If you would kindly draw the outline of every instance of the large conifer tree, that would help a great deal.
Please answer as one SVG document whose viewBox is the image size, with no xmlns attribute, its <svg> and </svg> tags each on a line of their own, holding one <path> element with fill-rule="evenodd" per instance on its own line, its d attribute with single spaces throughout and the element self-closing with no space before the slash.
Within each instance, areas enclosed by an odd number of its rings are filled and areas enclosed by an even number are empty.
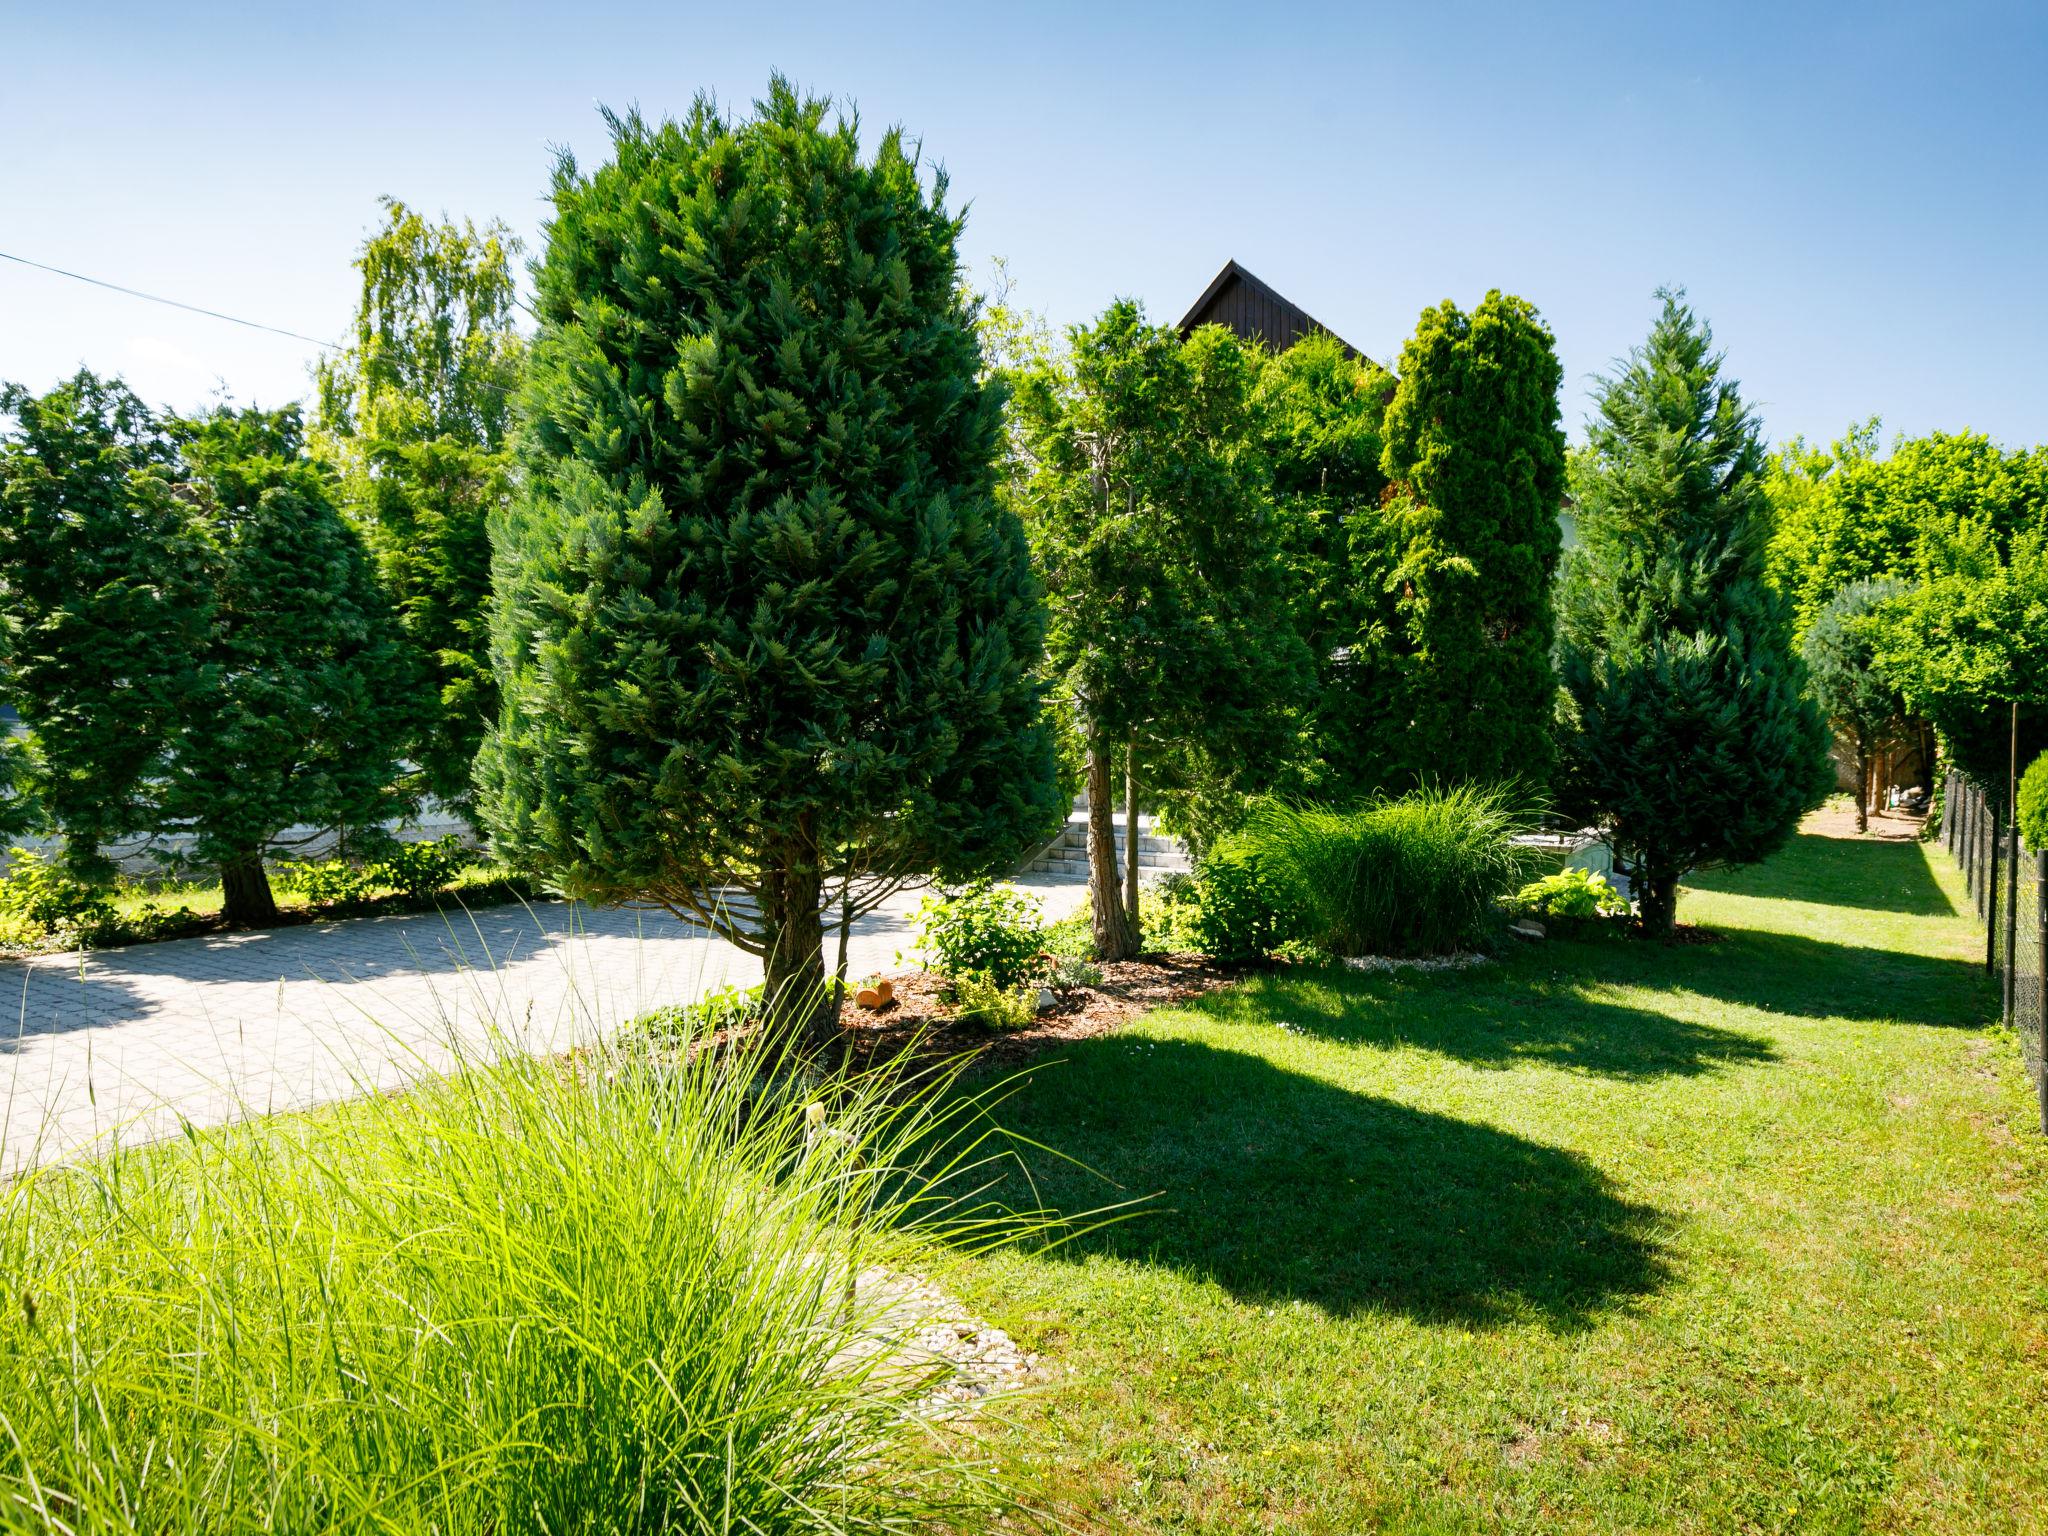
<svg viewBox="0 0 2048 1536">
<path fill-rule="evenodd" d="M 1363 735 L 1349 743 L 1348 776 L 1362 788 L 1397 791 L 1425 779 L 1512 781 L 1539 793 L 1548 783 L 1551 761 L 1553 581 L 1562 541 L 1558 521 L 1566 475 L 1558 402 L 1562 373 L 1550 331 L 1526 300 L 1492 291 L 1469 316 L 1448 300 L 1424 312 L 1397 365 L 1399 383 L 1386 413 L 1382 467 L 1391 488 L 1382 524 L 1357 528 L 1353 563 L 1380 586 L 1377 615 L 1368 605 L 1354 655 L 1356 690 L 1372 705 Z"/>
<path fill-rule="evenodd" d="M 109 877 L 104 844 L 155 828 L 154 787 L 163 778 L 165 752 L 197 683 L 192 660 L 203 645 L 210 602 L 202 543 L 195 539 L 176 491 L 179 475 L 176 449 L 153 414 L 121 382 L 83 372 L 38 397 L 18 385 L 0 392 L 0 412 L 14 424 L 0 441 L 0 686 L 37 742 L 32 783 L 43 814 L 64 834 L 67 861 L 81 876 Z"/>
<path fill-rule="evenodd" d="M 1560 672 L 1567 699 L 1560 797 L 1566 809 L 1603 824 L 1631 877 L 1646 934 L 1666 938 L 1674 928 L 1678 881 L 1696 866 L 1756 861 L 1778 848 L 1832 785 L 1825 725 L 1804 691 L 1804 672 L 1790 647 L 1788 605 L 1763 579 L 1769 525 L 1759 428 L 1712 348 L 1711 333 L 1676 293 L 1667 292 L 1648 340 L 1602 383 L 1585 451 L 1575 459 L 1573 484 L 1581 543 L 1567 559 L 1560 612 Z"/>
<path fill-rule="evenodd" d="M 960 295 L 956 216 L 893 131 L 863 158 L 856 127 L 777 79 L 751 119 L 733 121 L 704 99 L 682 123 L 612 117 L 613 158 L 588 176 L 563 159 L 538 287 L 520 498 L 495 531 L 495 631 L 502 714 L 479 762 L 484 811 L 500 849 L 584 899 L 649 901 L 697 918 L 766 961 L 769 1006 L 786 1022 L 824 1022 L 823 918 L 859 909 L 904 878 L 1001 873 L 1060 822 L 1051 736 L 1039 709 L 1044 617 L 1021 527 L 993 501 L 1001 392 L 982 383 L 972 314 Z"/>
<path fill-rule="evenodd" d="M 103 847 L 118 838 L 178 836 L 175 858 L 219 870 L 228 922 L 261 925 L 277 916 L 262 862 L 288 828 L 341 829 L 371 826 L 402 807 L 390 797 L 420 684 L 360 545 L 335 508 L 329 476 L 304 455 L 298 411 L 223 410 L 196 420 L 161 423 L 119 383 L 84 374 L 38 398 L 13 388 L 0 401 L 17 425 L 0 445 L 0 678 L 34 738 L 31 789 L 65 839 L 67 861 L 88 876 L 110 873 Z"/>
</svg>

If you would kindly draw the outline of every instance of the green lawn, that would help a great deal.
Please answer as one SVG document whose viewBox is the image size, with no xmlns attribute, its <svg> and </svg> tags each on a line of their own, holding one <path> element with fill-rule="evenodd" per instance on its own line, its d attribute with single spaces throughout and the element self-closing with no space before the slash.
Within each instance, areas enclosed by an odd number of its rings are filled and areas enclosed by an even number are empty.
<svg viewBox="0 0 2048 1536">
<path fill-rule="evenodd" d="M 1069 1050 L 1035 1070 L 1002 1117 L 1048 1150 L 1029 1155 L 1039 1200 L 1069 1213 L 1150 1194 L 1146 1210 L 1056 1251 L 959 1260 L 948 1283 L 1054 1363 L 1053 1381 L 993 1434 L 995 1449 L 1079 1528 L 1227 1532 L 1754 1530 L 1999 1532 L 2048 1529 L 2048 1164 L 2012 1039 L 1983 1025 L 1995 1005 L 1951 864 L 1938 849 L 1804 836 L 1767 867 L 1699 882 L 1680 913 L 1728 941 L 1663 951 L 1621 942 L 1531 945 L 1490 971 L 1400 979 L 1298 973 L 1254 981 Z"/>
</svg>

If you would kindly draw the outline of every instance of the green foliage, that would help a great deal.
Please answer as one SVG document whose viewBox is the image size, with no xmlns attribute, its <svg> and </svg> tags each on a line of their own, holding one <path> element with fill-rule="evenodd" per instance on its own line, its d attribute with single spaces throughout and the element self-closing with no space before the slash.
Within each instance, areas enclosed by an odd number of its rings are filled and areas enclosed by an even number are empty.
<svg viewBox="0 0 2048 1536">
<path fill-rule="evenodd" d="M 1110 758 L 1135 744 L 1146 799 L 1179 806 L 1181 825 L 1196 823 L 1267 777 L 1292 749 L 1291 704 L 1309 689 L 1311 661 L 1293 624 L 1274 621 L 1291 606 L 1253 406 L 1264 366 L 1261 354 L 1221 327 L 1204 327 L 1184 342 L 1173 328 L 1149 324 L 1138 304 L 1119 300 L 1091 325 L 1073 327 L 1065 356 L 1028 372 L 1018 381 L 1014 415 L 1021 455 L 1011 497 L 1029 529 L 1051 605 L 1050 666 L 1076 710 L 1087 750 L 1107 779 Z"/>
<path fill-rule="evenodd" d="M 1061 955 L 1055 959 L 1044 977 L 1044 985 L 1058 991 L 1065 991 L 1098 987 L 1102 984 L 1105 975 L 1099 966 L 1081 956 Z"/>
<path fill-rule="evenodd" d="M 1528 883 L 1517 892 L 1510 903 L 1512 910 L 1545 919 L 1585 920 L 1626 916 L 1631 912 L 1631 904 L 1603 874 L 1572 866 Z"/>
<path fill-rule="evenodd" d="M 372 868 L 343 859 L 281 863 L 273 872 L 272 879 L 277 886 L 315 905 L 352 905 L 368 900 L 381 881 Z"/>
<path fill-rule="evenodd" d="M 364 1529 L 404 1532 L 772 1531 L 793 1536 L 982 1528 L 1003 1496 L 931 1434 L 931 1408 L 951 1369 L 910 1345 L 929 1318 L 873 1277 L 927 1272 L 938 1243 L 1003 1236 L 947 1179 L 977 1108 L 970 1097 L 947 1102 L 945 1076 L 891 1070 L 822 1082 L 755 1046 L 656 1052 L 639 1046 L 533 1059 L 513 1048 L 310 1117 L 261 1118 L 37 1176 L 1 1205 L 0 1492 L 10 1529 L 216 1533 Z"/>
<path fill-rule="evenodd" d="M 994 1031 L 1014 1030 L 1030 1024 L 1036 1016 L 1037 982 L 1004 986 L 989 975 L 969 971 L 958 976 L 949 984 L 955 1016 L 963 1021 L 975 1023 Z"/>
<path fill-rule="evenodd" d="M 1905 711 L 1904 698 L 1876 663 L 1877 622 L 1884 604 L 1907 589 L 1897 581 L 1858 581 L 1845 586 L 1820 609 L 1800 646 L 1814 697 L 1831 723 L 1867 753 L 1900 729 Z"/>
<path fill-rule="evenodd" d="M 112 924 L 116 912 L 104 884 L 81 879 L 63 865 L 27 848 L 15 847 L 0 882 L 0 922 L 18 936 L 18 942 L 31 943 L 46 936 L 91 937 Z"/>
<path fill-rule="evenodd" d="M 457 835 L 449 834 L 433 840 L 397 841 L 374 863 L 372 872 L 378 881 L 393 888 L 408 899 L 423 900 L 446 888 L 472 860 L 474 854 Z"/>
<path fill-rule="evenodd" d="M 1873 624 L 1875 666 L 1898 685 L 1910 708 L 1934 723 L 1949 758 L 1976 782 L 2003 791 L 2012 766 L 2014 714 L 2017 707 L 2018 760 L 2026 764 L 2048 747 L 2048 535 L 2023 531 L 2002 550 L 1995 530 L 1982 523 L 1963 523 L 1930 545 L 1929 562 L 1936 573 L 1923 584 L 1886 601 Z"/>
<path fill-rule="evenodd" d="M 710 991 L 692 1003 L 666 1006 L 648 1013 L 622 1027 L 626 1033 L 643 1035 L 659 1046 L 675 1050 L 743 1027 L 760 1017 L 763 994 L 762 986 L 742 987 L 731 984 Z"/>
<path fill-rule="evenodd" d="M 917 874 L 957 881 L 1005 872 L 1063 818 L 1038 677 L 1045 620 L 1021 527 L 994 499 L 1001 390 L 983 380 L 973 316 L 959 292 L 958 218 L 895 131 L 863 156 L 856 127 L 777 79 L 751 119 L 730 119 L 704 99 L 682 123 L 611 117 L 612 159 L 587 176 L 566 156 L 557 168 L 525 401 L 521 495 L 494 527 L 494 627 L 502 712 L 479 761 L 481 806 L 499 853 L 579 898 L 652 900 L 695 915 L 767 962 L 770 997 L 823 998 L 822 913 L 852 881 L 857 904 Z M 701 892 L 744 891 L 752 901 L 709 907 Z"/>
<path fill-rule="evenodd" d="M 297 411 L 230 410 L 162 426 L 123 388 L 84 373 L 39 400 L 13 388 L 0 401 L 18 425 L 0 444 L 0 584 L 8 598 L 0 628 L 0 670 L 34 740 L 37 796 L 66 839 L 66 857 L 80 872 L 108 873 L 100 847 L 115 836 L 175 832 L 190 835 L 190 859 L 228 872 L 231 920 L 261 922 L 273 914 L 260 856 L 280 832 L 296 823 L 339 828 L 371 826 L 396 809 L 390 794 L 412 714 L 416 678 L 360 545 L 336 512 L 329 476 L 305 456 Z"/>
<path fill-rule="evenodd" d="M 19 835 L 34 828 L 41 820 L 40 803 L 34 791 L 34 768 L 26 741 L 10 732 L 8 723 L 0 719 L 0 837 Z M 4 682 L 0 682 L 0 702 L 5 700 Z M 4 620 L 0 620 L 0 632 L 4 632 Z"/>
<path fill-rule="evenodd" d="M 512 399 L 523 368 L 524 345 L 514 330 L 516 242 L 503 225 L 431 224 L 397 200 L 385 199 L 385 226 L 367 241 L 357 262 L 363 280 L 352 345 L 318 369 L 318 447 L 340 469 L 342 502 L 370 551 L 423 673 L 431 679 L 414 752 L 428 786 L 446 801 L 465 802 L 470 794 L 472 761 L 496 706 L 486 611 L 490 585 L 488 521 L 509 496 L 508 434 Z"/>
<path fill-rule="evenodd" d="M 39 398 L 17 385 L 0 390 L 0 414 L 13 422 L 0 441 L 0 687 L 33 736 L 33 761 L 12 753 L 11 772 L 27 770 L 44 814 L 65 833 L 67 862 L 103 881 L 113 872 L 98 850 L 110 840 L 154 829 L 154 797 L 194 692 L 211 625 L 207 551 L 177 496 L 180 474 L 175 445 L 143 404 L 121 384 L 83 371 Z"/>
<path fill-rule="evenodd" d="M 1265 960 L 1287 940 L 1298 936 L 1299 925 L 1286 905 L 1284 881 L 1272 865 L 1266 850 L 1255 840 L 1241 833 L 1222 839 L 1203 853 L 1196 877 L 1197 914 L 1193 927 L 1199 951 L 1226 965 L 1252 964 Z"/>
<path fill-rule="evenodd" d="M 1899 581 L 1852 582 L 1837 592 L 1812 620 L 1800 648 L 1814 699 L 1834 730 L 1849 743 L 1857 768 L 1857 811 L 1859 831 L 1867 826 L 1869 765 L 1875 753 L 1906 730 L 1908 710 L 1903 695 L 1876 660 L 1885 603 L 1905 590 Z"/>
<path fill-rule="evenodd" d="M 1574 501 L 1582 543 L 1567 558 L 1560 602 L 1563 760 L 1557 797 L 1566 813 L 1602 824 L 1629 874 L 1648 933 L 1667 936 L 1675 922 L 1677 883 L 1690 868 L 1757 861 L 1785 843 L 1803 815 L 1833 787 L 1825 724 L 1806 694 L 1804 671 L 1790 647 L 1785 603 L 1762 578 L 1769 521 L 1758 427 L 1712 349 L 1711 332 L 1674 293 L 1663 292 L 1661 313 L 1646 343 L 1600 384 L 1598 414 L 1589 425 L 1587 452 L 1574 459 Z"/>
<path fill-rule="evenodd" d="M 1345 812 L 1271 803 L 1257 810 L 1243 834 L 1296 932 L 1332 954 L 1413 956 L 1449 953 L 1485 940 L 1500 900 L 1528 875 L 1532 855 L 1513 840 L 1530 826 L 1500 787 L 1469 785 L 1421 789 Z"/>
<path fill-rule="evenodd" d="M 983 879 L 958 890 L 942 892 L 926 897 L 912 917 L 918 929 L 918 944 L 936 973 L 951 980 L 977 975 L 1003 990 L 1034 978 L 1041 967 L 1044 942 L 1036 900 Z"/>
<path fill-rule="evenodd" d="M 1396 380 L 1376 363 L 1353 355 L 1333 338 L 1318 332 L 1267 359 L 1254 403 L 1272 480 L 1280 548 L 1296 628 L 1306 644 L 1317 673 L 1295 759 L 1274 780 L 1316 796 L 1350 793 L 1359 743 L 1374 734 L 1374 698 L 1358 684 L 1379 674 L 1366 663 L 1387 650 L 1390 600 L 1384 588 L 1391 561 L 1382 506 L 1388 481 L 1382 467 L 1384 421 Z"/>
<path fill-rule="evenodd" d="M 1366 603 L 1336 679 L 1348 696 L 1348 732 L 1325 732 L 1343 758 L 1336 780 L 1355 789 L 1395 791 L 1437 780 L 1519 783 L 1527 793 L 1545 789 L 1552 765 L 1552 588 L 1561 542 L 1558 520 L 1565 484 L 1565 449 L 1558 404 L 1561 370 L 1550 331 L 1527 301 L 1493 291 L 1468 315 L 1447 301 L 1424 312 L 1396 367 L 1401 380 L 1386 411 L 1382 467 L 1391 485 L 1382 519 L 1353 523 L 1352 565 Z"/>
<path fill-rule="evenodd" d="M 2037 851 L 2048 850 L 2048 751 L 2043 751 L 2023 773 L 2017 791 L 2017 812 L 2019 828 L 2028 847 Z"/>
<path fill-rule="evenodd" d="M 2048 450 L 2006 451 L 1981 434 L 1934 434 L 1918 439 L 1897 439 L 1888 454 L 1880 454 L 1878 422 L 1872 418 L 1823 451 L 1796 439 L 1769 463 L 1765 482 L 1774 522 L 1768 553 L 1769 578 L 1792 600 L 1794 632 L 1802 637 L 1839 590 L 1853 583 L 1883 579 L 1915 583 L 1940 572 L 1939 544 L 1961 526 L 1978 526 L 2002 549 L 2018 532 L 2041 528 L 2048 515 Z"/>
</svg>

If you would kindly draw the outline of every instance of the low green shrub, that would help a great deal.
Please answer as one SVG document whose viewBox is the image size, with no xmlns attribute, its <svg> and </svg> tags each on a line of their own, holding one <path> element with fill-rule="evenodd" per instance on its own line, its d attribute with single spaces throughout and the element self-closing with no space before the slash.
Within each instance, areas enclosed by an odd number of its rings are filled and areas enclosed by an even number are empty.
<svg viewBox="0 0 2048 1536">
<path fill-rule="evenodd" d="M 1271 879 L 1281 910 L 1299 919 L 1299 935 L 1338 955 L 1380 954 L 1410 956 L 1448 953 L 1481 941 L 1497 918 L 1497 901 L 1528 878 L 1538 856 L 1513 840 L 1531 825 L 1500 789 L 1462 786 L 1448 789 L 1423 789 L 1342 812 L 1272 803 L 1257 809 L 1242 835 L 1261 874 Z"/>
<path fill-rule="evenodd" d="M 1005 988 L 982 974 L 967 972 L 955 977 L 950 985 L 956 1018 L 998 1031 L 1022 1028 L 1036 1017 L 1036 984 L 1029 983 Z"/>
<path fill-rule="evenodd" d="M 1512 910 L 1535 917 L 1557 920 L 1588 920 L 1629 915 L 1632 906 L 1603 874 L 1570 866 L 1523 886 L 1509 904 Z"/>
<path fill-rule="evenodd" d="M 639 1034 L 660 1045 L 672 1048 L 746 1025 L 760 1012 L 763 987 L 759 984 L 749 987 L 727 986 L 714 990 L 692 1003 L 666 1006 L 642 1015 L 622 1027 L 622 1032 Z"/>
<path fill-rule="evenodd" d="M 1198 951 L 1202 948 L 1200 923 L 1201 897 L 1199 884 L 1192 875 L 1171 871 L 1143 892 L 1140 907 L 1143 948 L 1148 951 L 1170 953 Z"/>
<path fill-rule="evenodd" d="M 974 975 L 1005 991 L 1037 977 L 1044 965 L 1044 938 L 1037 901 L 984 879 L 962 888 L 927 896 L 912 918 L 918 925 L 918 943 L 934 973 L 951 980 Z"/>
<path fill-rule="evenodd" d="M 320 861 L 294 861 L 279 865 L 272 874 L 273 881 L 279 888 L 314 905 L 352 905 L 367 901 L 380 882 L 372 868 L 337 859 Z"/>
<path fill-rule="evenodd" d="M 2048 753 L 2042 753 L 2026 770 L 2022 776 L 2017 791 L 2017 824 L 2028 847 L 2037 851 L 2048 850 Z"/>
<path fill-rule="evenodd" d="M 1104 979 L 1101 967 L 1084 957 L 1061 954 L 1055 959 L 1046 974 L 1044 984 L 1057 991 L 1062 991 L 1099 987 Z"/>
<path fill-rule="evenodd" d="M 905 1337 L 926 1321 L 883 1278 L 926 1271 L 943 1244 L 971 1246 L 1015 1235 L 966 1191 L 988 1175 L 977 1106 L 938 1076 L 900 1068 L 823 1081 L 753 1047 L 660 1053 L 602 1048 L 566 1059 L 520 1052 L 307 1116 L 258 1119 L 27 1175 L 0 1198 L 0 1528 L 81 1533 L 434 1532 L 758 1532 L 842 1536 L 987 1528 L 1008 1502 L 934 1420 L 950 1369 Z"/>
<path fill-rule="evenodd" d="M 368 868 L 379 883 L 389 886 L 411 900 L 424 900 L 447 887 L 473 859 L 474 853 L 456 835 L 450 834 L 430 841 L 396 842 Z"/>
<path fill-rule="evenodd" d="M 1197 907 L 1193 928 L 1196 949 L 1223 964 L 1251 964 L 1267 959 L 1287 940 L 1297 936 L 1298 925 L 1286 904 L 1287 893 L 1270 865 L 1268 852 L 1253 838 L 1240 833 L 1219 841 L 1202 857 L 1195 880 Z"/>
<path fill-rule="evenodd" d="M 27 848 L 15 847 L 4 877 L 0 877 L 0 917 L 21 943 L 33 943 L 47 937 L 74 938 L 93 943 L 117 918 L 109 892 L 102 886 L 78 879 L 59 863 Z"/>
</svg>

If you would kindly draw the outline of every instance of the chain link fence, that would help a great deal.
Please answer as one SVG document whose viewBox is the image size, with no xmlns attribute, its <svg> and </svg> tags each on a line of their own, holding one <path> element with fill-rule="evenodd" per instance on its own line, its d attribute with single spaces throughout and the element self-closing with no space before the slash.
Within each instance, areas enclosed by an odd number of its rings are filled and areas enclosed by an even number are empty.
<svg viewBox="0 0 2048 1536">
<path fill-rule="evenodd" d="M 1986 929 L 1985 966 L 2001 981 L 2004 1018 L 2017 1034 L 2025 1066 L 2040 1095 L 2043 1132 L 2048 1132 L 2048 1013 L 2048 852 L 2028 847 L 2011 824 L 2007 806 L 1958 774 L 1951 773 L 1944 788 L 1942 839 L 1963 872 L 1971 900 Z"/>
</svg>

